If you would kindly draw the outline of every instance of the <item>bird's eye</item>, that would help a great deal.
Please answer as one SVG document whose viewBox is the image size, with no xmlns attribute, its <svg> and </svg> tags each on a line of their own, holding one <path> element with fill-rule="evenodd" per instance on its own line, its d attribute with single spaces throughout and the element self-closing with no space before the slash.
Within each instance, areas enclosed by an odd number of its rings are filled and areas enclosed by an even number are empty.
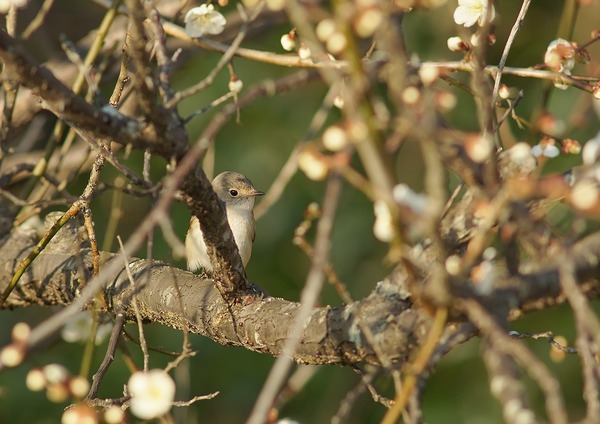
<svg viewBox="0 0 600 424">
<path fill-rule="evenodd" d="M 229 192 L 229 194 L 233 197 L 237 197 L 238 195 L 238 191 L 234 189 L 230 189 Z"/>
</svg>

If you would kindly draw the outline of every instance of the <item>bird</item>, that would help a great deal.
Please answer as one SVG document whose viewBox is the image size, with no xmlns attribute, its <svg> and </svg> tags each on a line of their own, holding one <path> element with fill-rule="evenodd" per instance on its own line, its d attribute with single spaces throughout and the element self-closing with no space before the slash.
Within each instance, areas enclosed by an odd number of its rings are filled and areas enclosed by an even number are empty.
<svg viewBox="0 0 600 424">
<path fill-rule="evenodd" d="M 212 180 L 212 186 L 219 199 L 224 203 L 228 221 L 244 267 L 249 261 L 255 236 L 255 222 L 253 210 L 256 196 L 264 196 L 264 192 L 256 190 L 250 180 L 244 175 L 238 172 L 228 171 L 219 174 Z M 186 236 L 185 243 L 188 270 L 193 271 L 203 268 L 205 272 L 211 273 L 213 269 L 207 250 L 202 231 L 197 217 L 192 215 Z"/>
</svg>

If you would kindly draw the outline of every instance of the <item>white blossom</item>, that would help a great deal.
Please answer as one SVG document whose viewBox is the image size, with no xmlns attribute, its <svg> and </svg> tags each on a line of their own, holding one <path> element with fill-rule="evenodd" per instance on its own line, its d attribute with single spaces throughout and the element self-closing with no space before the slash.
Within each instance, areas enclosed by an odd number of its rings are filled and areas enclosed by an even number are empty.
<svg viewBox="0 0 600 424">
<path fill-rule="evenodd" d="M 339 151 L 345 148 L 349 143 L 347 135 L 345 131 L 338 125 L 332 125 L 325 130 L 322 137 L 323 145 L 329 150 L 335 152 Z"/>
<path fill-rule="evenodd" d="M 309 47 L 304 44 L 301 44 L 300 48 L 298 50 L 298 54 L 299 58 L 304 60 L 310 58 L 312 53 Z"/>
<path fill-rule="evenodd" d="M 448 273 L 453 276 L 458 276 L 461 271 L 461 262 L 462 262 L 459 256 L 457 255 L 449 255 L 445 262 L 445 268 Z"/>
<path fill-rule="evenodd" d="M 331 35 L 336 31 L 336 27 L 335 22 L 331 19 L 326 18 L 320 21 L 317 25 L 315 30 L 318 39 L 323 42 L 326 42 Z"/>
<path fill-rule="evenodd" d="M 65 341 L 69 343 L 86 342 L 90 335 L 93 328 L 94 322 L 93 318 L 90 313 L 86 311 L 82 311 L 70 320 L 63 328 L 61 332 L 61 336 Z M 101 344 L 110 333 L 112 329 L 112 323 L 104 323 L 98 325 L 95 337 L 95 344 L 97 345 Z"/>
<path fill-rule="evenodd" d="M 399 204 L 408 208 L 416 214 L 421 215 L 427 212 L 429 202 L 429 198 L 426 194 L 417 193 L 411 189 L 408 185 L 403 183 L 396 185 L 393 189 L 393 199 Z"/>
<path fill-rule="evenodd" d="M 14 342 L 23 343 L 27 341 L 31 333 L 31 329 L 29 325 L 23 322 L 19 322 L 12 328 L 11 335 Z"/>
<path fill-rule="evenodd" d="M 3 348 L 0 352 L 0 364 L 1 364 L 7 367 L 15 367 L 21 364 L 23 360 L 25 355 L 23 347 L 21 344 L 11 343 Z"/>
<path fill-rule="evenodd" d="M 39 391 L 43 390 L 46 386 L 47 382 L 45 375 L 42 369 L 38 368 L 34 368 L 29 371 L 26 377 L 26 386 L 29 390 L 34 391 Z"/>
<path fill-rule="evenodd" d="M 544 57 L 544 63 L 551 71 L 560 72 L 566 75 L 571 75 L 571 71 L 575 64 L 575 50 L 572 44 L 569 41 L 559 38 L 554 40 L 549 44 Z M 554 86 L 559 89 L 565 90 L 570 85 L 559 82 L 554 82 Z"/>
<path fill-rule="evenodd" d="M 344 97 L 342 93 L 340 93 L 334 98 L 333 102 L 334 106 L 339 109 L 343 109 L 344 105 Z"/>
<path fill-rule="evenodd" d="M 325 179 L 329 170 L 327 165 L 320 154 L 312 149 L 305 149 L 298 155 L 298 166 L 305 174 L 310 179 L 316 181 L 320 181 Z"/>
<path fill-rule="evenodd" d="M 282 35 L 280 39 L 280 43 L 283 49 L 287 51 L 292 51 L 296 46 L 295 36 L 293 32 L 289 32 Z"/>
<path fill-rule="evenodd" d="M 375 220 L 373 230 L 375 237 L 381 241 L 386 242 L 390 242 L 394 237 L 394 226 L 392 220 L 392 216 L 390 212 L 389 208 L 383 200 L 379 200 L 374 203 L 374 208 Z"/>
<path fill-rule="evenodd" d="M 464 52 L 469 50 L 469 45 L 463 41 L 460 37 L 456 36 L 452 37 L 450 37 L 447 41 L 447 45 L 448 49 L 452 52 Z"/>
<path fill-rule="evenodd" d="M 0 13 L 4 14 L 8 12 L 10 8 L 13 4 L 16 8 L 24 7 L 27 3 L 28 0 L 0 0 Z"/>
<path fill-rule="evenodd" d="M 458 6 L 454 12 L 454 21 L 459 25 L 463 25 L 466 27 L 471 27 L 477 23 L 479 26 L 483 26 L 487 17 L 487 8 L 491 6 L 490 17 L 490 21 L 493 21 L 495 17 L 495 10 L 494 6 L 490 4 L 490 0 L 458 0 Z"/>
<path fill-rule="evenodd" d="M 484 295 L 490 294 L 494 284 L 496 277 L 495 269 L 492 261 L 488 260 L 484 260 L 479 264 L 473 267 L 471 271 L 470 276 L 474 285 L 476 290 L 480 293 Z"/>
<path fill-rule="evenodd" d="M 582 154 L 582 158 L 583 164 L 588 166 L 592 165 L 597 162 L 600 157 L 600 130 L 593 139 L 591 139 L 586 142 L 583 148 Z"/>
<path fill-rule="evenodd" d="M 335 31 L 326 41 L 326 47 L 329 52 L 333 54 L 338 54 L 342 53 L 347 46 L 347 38 L 343 33 L 339 31 Z"/>
<path fill-rule="evenodd" d="M 550 69 L 556 72 L 563 72 L 569 74 L 575 64 L 575 50 L 570 42 L 561 38 L 552 41 L 548 46 L 544 58 L 544 64 Z"/>
<path fill-rule="evenodd" d="M 379 7 L 369 7 L 364 10 L 360 11 L 354 22 L 354 27 L 356 32 L 359 37 L 366 38 L 371 36 L 381 25 L 384 19 L 384 15 L 382 11 Z"/>
<path fill-rule="evenodd" d="M 138 371 L 131 375 L 128 382 L 128 391 L 131 397 L 130 404 L 130 408 L 132 413 L 139 418 L 147 420 L 154 419 L 167 413 L 171 408 L 175 394 L 175 384 L 172 378 L 165 372 L 159 369 L 154 369 L 147 372 Z"/>
<path fill-rule="evenodd" d="M 103 417 L 107 424 L 120 424 L 124 422 L 124 413 L 119 406 L 114 405 L 107 408 L 104 412 Z"/>
<path fill-rule="evenodd" d="M 82 404 L 77 404 L 68 409 L 65 410 L 61 419 L 61 424 L 99 424 L 99 419 L 98 415 L 96 411 L 93 407 L 80 403 Z"/>
<path fill-rule="evenodd" d="M 600 190 L 597 182 L 589 179 L 585 179 L 576 183 L 571 192 L 570 197 L 571 203 L 577 208 L 584 211 L 594 209 L 600 201 Z"/>
<path fill-rule="evenodd" d="M 518 142 L 509 149 L 507 151 L 512 161 L 522 163 L 522 162 L 529 161 L 532 156 L 531 150 L 531 146 L 524 142 Z"/>
<path fill-rule="evenodd" d="M 201 37 L 207 34 L 215 35 L 221 33 L 224 29 L 226 22 L 225 16 L 215 10 L 213 5 L 202 4 L 201 6 L 190 9 L 185 16 L 185 30 L 188 36 L 193 37 Z"/>
<path fill-rule="evenodd" d="M 229 82 L 228 85 L 229 90 L 234 93 L 239 93 L 243 87 L 243 81 L 240 79 L 236 77 L 232 77 Z"/>
<path fill-rule="evenodd" d="M 531 149 L 531 153 L 535 158 L 542 156 L 549 158 L 553 158 L 557 157 L 560 153 L 559 148 L 555 144 L 554 139 L 543 139 L 541 142 L 535 145 Z"/>
<path fill-rule="evenodd" d="M 71 394 L 76 398 L 81 398 L 85 397 L 89 390 L 90 386 L 88 380 L 82 376 L 78 375 L 73 377 L 68 380 L 68 387 Z"/>
<path fill-rule="evenodd" d="M 476 134 L 478 135 L 469 136 L 466 140 L 464 146 L 467 154 L 472 160 L 478 163 L 483 163 L 489 158 L 493 151 L 494 146 L 493 141 L 489 136 L 485 136 Z"/>
<path fill-rule="evenodd" d="M 70 374 L 69 372 L 63 365 L 55 363 L 51 363 L 43 367 L 42 369 L 46 382 L 50 384 L 61 384 L 65 382 L 69 378 Z"/>
</svg>

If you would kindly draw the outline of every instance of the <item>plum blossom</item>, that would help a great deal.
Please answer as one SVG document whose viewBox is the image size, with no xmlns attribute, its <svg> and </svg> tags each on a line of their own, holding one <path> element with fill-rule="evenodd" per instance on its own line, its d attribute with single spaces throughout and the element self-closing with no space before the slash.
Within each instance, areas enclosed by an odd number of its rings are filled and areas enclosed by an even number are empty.
<svg viewBox="0 0 600 424">
<path fill-rule="evenodd" d="M 375 237 L 381 241 L 385 242 L 389 242 L 393 240 L 395 234 L 392 216 L 388 205 L 382 200 L 377 200 L 374 204 L 374 208 L 375 220 L 373 230 Z"/>
<path fill-rule="evenodd" d="M 551 138 L 545 137 L 538 144 L 534 145 L 531 149 L 531 153 L 535 158 L 542 156 L 549 158 L 553 158 L 557 157 L 560 153 L 560 151 L 556 144 L 555 140 Z"/>
<path fill-rule="evenodd" d="M 341 126 L 337 125 L 332 125 L 325 130 L 322 137 L 322 140 L 324 147 L 333 152 L 340 151 L 346 147 L 349 143 L 348 137 L 345 131 Z"/>
<path fill-rule="evenodd" d="M 499 153 L 499 159 L 501 163 L 501 172 L 504 179 L 520 176 L 526 176 L 534 172 L 537 166 L 537 161 L 536 156 L 533 155 L 532 148 L 528 143 L 522 142 L 518 142 L 511 147 Z"/>
<path fill-rule="evenodd" d="M 320 181 L 325 179 L 328 174 L 329 169 L 324 157 L 315 149 L 311 148 L 307 148 L 302 150 L 298 157 L 298 168 L 303 171 L 308 178 L 315 181 Z"/>
<path fill-rule="evenodd" d="M 0 0 L 0 13 L 4 14 L 9 12 L 10 7 L 14 5 L 16 8 L 20 8 L 25 6 L 26 5 L 28 0 Z"/>
<path fill-rule="evenodd" d="M 489 158 L 492 153 L 494 148 L 494 144 L 490 137 L 485 135 L 474 134 L 467 137 L 465 141 L 464 147 L 467 154 L 472 160 L 478 163 L 483 163 Z"/>
<path fill-rule="evenodd" d="M 77 404 L 66 410 L 65 411 L 62 416 L 61 420 L 61 424 L 95 424 L 99 423 L 99 419 L 97 411 L 93 407 L 83 404 Z"/>
<path fill-rule="evenodd" d="M 581 145 L 577 140 L 569 138 L 566 138 L 562 140 L 561 147 L 561 151 L 566 154 L 570 154 L 577 155 L 581 153 Z"/>
<path fill-rule="evenodd" d="M 471 279 L 474 285 L 476 290 L 480 293 L 485 295 L 491 293 L 496 277 L 495 268 L 493 262 L 490 260 L 484 260 L 479 264 L 473 267 L 470 274 Z"/>
<path fill-rule="evenodd" d="M 201 37 L 207 34 L 215 35 L 221 33 L 225 27 L 226 21 L 225 17 L 220 13 L 214 10 L 214 6 L 212 5 L 203 4 L 201 6 L 190 9 L 187 13 L 184 19 L 185 25 L 185 30 L 188 36 L 193 37 Z"/>
<path fill-rule="evenodd" d="M 236 76 L 232 76 L 228 84 L 228 87 L 231 92 L 235 93 L 239 93 L 243 87 L 243 81 Z"/>
<path fill-rule="evenodd" d="M 298 53 L 299 58 L 304 60 L 310 58 L 312 53 L 309 47 L 302 43 L 297 53 Z"/>
<path fill-rule="evenodd" d="M 281 36 L 280 41 L 282 48 L 287 51 L 291 51 L 296 47 L 296 43 L 295 38 L 296 40 L 295 32 L 293 31 L 288 32 L 290 33 L 285 33 L 285 34 Z"/>
<path fill-rule="evenodd" d="M 410 209 L 415 214 L 421 215 L 426 213 L 430 201 L 427 195 L 415 192 L 406 184 L 397 184 L 393 189 L 393 198 L 397 203 Z"/>
<path fill-rule="evenodd" d="M 453 17 L 455 22 L 459 25 L 463 25 L 466 27 L 470 27 L 476 24 L 482 27 L 487 16 L 488 7 L 491 6 L 490 21 L 493 21 L 495 17 L 495 10 L 494 6 L 490 4 L 490 0 L 458 0 L 458 7 L 455 9 Z"/>
<path fill-rule="evenodd" d="M 127 385 L 129 393 L 131 396 L 130 404 L 131 412 L 139 418 L 147 420 L 154 419 L 167 413 L 171 408 L 174 399 L 175 391 L 175 384 L 172 378 L 165 372 L 159 369 L 154 369 L 147 372 L 138 371 L 131 375 Z"/>
<path fill-rule="evenodd" d="M 124 422 L 124 414 L 119 406 L 114 405 L 107 408 L 104 412 L 103 417 L 107 424 L 120 424 Z"/>
<path fill-rule="evenodd" d="M 555 72 L 560 72 L 566 75 L 571 75 L 571 71 L 575 64 L 575 55 L 576 53 L 572 43 L 559 37 L 558 39 L 554 40 L 549 44 L 544 57 L 544 64 L 551 70 Z M 568 88 L 568 85 L 560 82 L 554 82 L 555 87 L 564 90 Z"/>
<path fill-rule="evenodd" d="M 600 201 L 600 189 L 597 181 L 590 179 L 583 179 L 582 181 L 576 182 L 570 193 L 570 199 L 573 206 L 583 211 L 589 211 L 597 208 Z"/>
<path fill-rule="evenodd" d="M 596 135 L 596 136 L 586 142 L 583 148 L 582 155 L 582 160 L 584 165 L 590 166 L 596 163 L 600 157 L 600 131 Z"/>
<path fill-rule="evenodd" d="M 547 67 L 553 71 L 569 73 L 573 68 L 575 64 L 575 50 L 570 42 L 561 38 L 552 41 L 548 46 L 544 58 L 544 62 Z"/>
<path fill-rule="evenodd" d="M 94 325 L 94 319 L 90 313 L 86 311 L 83 311 L 78 314 L 64 326 L 61 332 L 61 336 L 66 342 L 70 343 L 85 342 L 89 337 Z M 96 345 L 100 345 L 112 331 L 112 323 L 100 323 L 96 329 L 95 342 Z"/>
<path fill-rule="evenodd" d="M 456 36 L 452 37 L 450 37 L 447 41 L 447 45 L 448 49 L 452 52 L 465 52 L 470 50 L 470 48 L 469 44 L 465 43 L 460 37 Z"/>
</svg>

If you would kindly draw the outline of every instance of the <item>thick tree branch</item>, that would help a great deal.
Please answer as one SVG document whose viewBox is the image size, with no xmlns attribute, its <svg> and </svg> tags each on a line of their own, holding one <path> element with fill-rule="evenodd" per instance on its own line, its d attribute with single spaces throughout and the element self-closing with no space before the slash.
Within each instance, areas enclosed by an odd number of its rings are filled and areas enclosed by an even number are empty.
<svg viewBox="0 0 600 424">
<path fill-rule="evenodd" d="M 85 101 L 82 97 L 76 95 L 59 80 L 46 68 L 39 65 L 23 51 L 19 45 L 4 30 L 0 30 L 0 59 L 4 66 L 4 74 L 7 79 L 20 84 L 34 91 L 45 102 L 45 106 L 58 116 L 73 126 L 81 130 L 91 132 L 97 136 L 112 139 L 122 144 L 130 144 L 137 148 L 149 148 L 154 152 L 165 157 L 181 157 L 187 149 L 187 137 L 180 125 L 170 125 L 167 131 L 156 127 L 154 123 L 130 118 L 116 112 L 112 107 L 98 108 Z"/>
<path fill-rule="evenodd" d="M 134 260 L 129 263 L 137 285 L 150 282 L 137 293 L 138 308 L 143 319 L 206 336 L 221 344 L 241 346 L 259 352 L 278 356 L 281 352 L 301 304 L 267 296 L 247 305 L 228 305 L 219 294 L 211 279 L 205 279 L 163 263 L 153 263 L 149 280 L 145 276 L 148 264 L 146 260 Z M 376 357 L 358 327 L 358 319 L 378 332 L 378 340 L 384 353 L 395 362 L 404 363 L 427 330 L 429 318 L 426 312 L 411 308 L 412 304 L 398 288 L 395 282 L 390 280 L 380 283 L 370 296 L 358 302 L 342 307 L 323 307 L 314 309 L 293 358 L 298 362 L 318 364 L 377 362 Z M 9 298 L 6 307 L 24 307 L 34 304 L 45 305 L 68 304 L 76 298 L 80 281 L 86 280 L 83 274 L 91 274 L 91 252 L 81 249 L 82 257 L 64 250 L 65 244 L 49 246 L 33 263 Z M 110 282 L 105 292 L 113 312 L 121 313 L 128 319 L 136 319 L 130 300 L 135 292 L 122 268 L 106 277 Z M 0 254 L 7 258 L 7 266 L 0 271 L 0 281 L 6 281 L 16 263 L 30 248 L 32 241 L 28 235 L 17 230 L 0 245 Z M 180 306 L 175 283 L 181 294 L 184 310 Z M 103 254 L 102 261 L 110 260 L 116 254 Z"/>
<path fill-rule="evenodd" d="M 143 319 L 206 336 L 221 344 L 241 346 L 254 351 L 280 356 L 300 304 L 267 296 L 248 304 L 228 305 L 219 294 L 211 279 L 205 279 L 163 263 L 153 263 L 149 280 L 145 276 L 148 264 L 145 260 L 132 260 L 129 265 L 138 284 L 150 282 L 137 293 L 138 306 Z M 377 356 L 360 330 L 358 320 L 372 328 L 381 351 L 397 365 L 405 363 L 427 335 L 431 317 L 426 310 L 415 305 L 405 289 L 399 273 L 395 272 L 388 279 L 379 283 L 368 297 L 347 306 L 314 308 L 293 359 L 299 362 L 314 364 L 354 364 L 365 361 L 378 364 Z M 25 307 L 33 304 L 44 305 L 68 304 L 75 300 L 81 283 L 91 272 L 91 253 L 85 249 L 79 250 L 71 234 L 62 235 L 62 230 L 58 237 L 32 264 L 7 302 L 7 307 Z M 522 311 L 535 306 L 537 301 L 546 305 L 563 301 L 558 270 L 553 266 L 505 281 L 503 286 L 484 296 L 471 289 L 468 281 L 453 285 L 455 294 L 463 298 L 475 298 L 490 311 Z M 576 244 L 572 252 L 579 281 L 594 281 L 586 285 L 587 289 L 597 289 L 600 272 L 600 234 L 595 234 Z M 33 246 L 34 240 L 26 233 L 16 230 L 0 243 L 0 256 L 4 258 L 5 265 L 0 271 L 1 290 L 14 272 L 14 268 Z M 135 319 L 130 300 L 134 294 L 123 268 L 105 277 L 110 283 L 105 291 L 113 312 L 124 314 L 127 319 Z M 177 298 L 176 283 L 182 296 L 183 312 Z M 115 254 L 103 253 L 103 261 L 110 260 Z"/>
</svg>

